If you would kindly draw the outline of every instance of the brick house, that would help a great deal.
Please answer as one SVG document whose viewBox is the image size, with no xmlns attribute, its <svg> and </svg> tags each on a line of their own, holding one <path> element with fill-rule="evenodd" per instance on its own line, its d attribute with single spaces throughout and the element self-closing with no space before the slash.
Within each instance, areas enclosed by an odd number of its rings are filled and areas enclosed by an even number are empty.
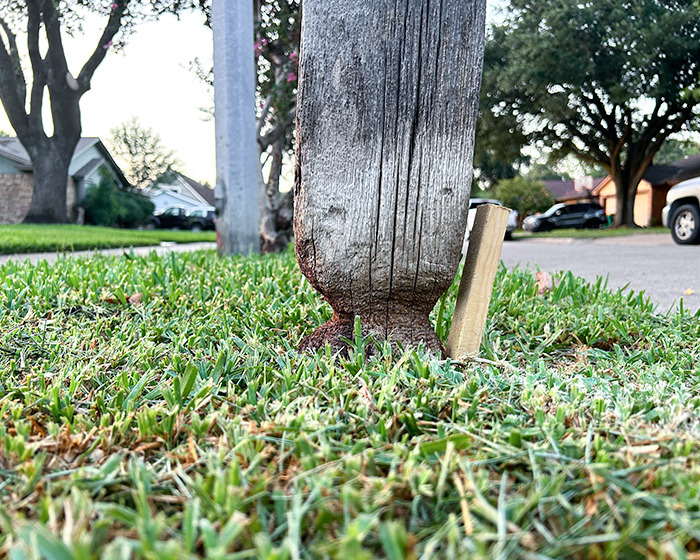
<svg viewBox="0 0 700 560">
<path fill-rule="evenodd" d="M 605 178 L 595 178 L 591 176 L 586 176 L 581 178 L 573 180 L 546 180 L 542 181 L 550 192 L 557 203 L 568 203 L 566 204 L 585 202 L 597 202 L 596 198 L 593 192 Z"/>
<path fill-rule="evenodd" d="M 635 199 L 634 220 L 637 225 L 644 227 L 661 224 L 661 213 L 665 204 L 666 196 L 671 187 L 684 180 L 700 176 L 700 154 L 691 157 L 673 162 L 667 165 L 653 165 L 648 168 L 639 185 Z M 615 186 L 609 175 L 592 191 L 592 195 L 598 198 L 607 215 L 615 215 L 616 206 Z"/>
<path fill-rule="evenodd" d="M 20 223 L 29 211 L 33 188 L 33 167 L 29 156 L 19 140 L 13 137 L 0 137 L 0 224 Z M 97 185 L 105 172 L 111 175 L 120 187 L 130 186 L 123 173 L 99 138 L 89 137 L 80 140 L 76 148 L 69 170 L 67 185 L 67 205 L 69 213 L 73 220 L 77 220 L 79 215 L 77 204 L 83 199 L 86 189 L 93 185 Z"/>
</svg>

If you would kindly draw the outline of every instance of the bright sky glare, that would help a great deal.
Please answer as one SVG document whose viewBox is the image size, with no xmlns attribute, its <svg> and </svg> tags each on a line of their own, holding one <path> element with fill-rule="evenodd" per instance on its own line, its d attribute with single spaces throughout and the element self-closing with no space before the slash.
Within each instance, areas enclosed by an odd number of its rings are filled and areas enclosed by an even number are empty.
<svg viewBox="0 0 700 560">
<path fill-rule="evenodd" d="M 181 15 L 180 20 L 171 15 L 163 16 L 159 20 L 138 25 L 122 52 L 110 52 L 96 72 L 92 82 L 92 89 L 84 95 L 81 101 L 83 136 L 98 136 L 105 142 L 111 137 L 110 130 L 135 115 L 143 125 L 151 128 L 160 135 L 165 147 L 175 150 L 182 164 L 179 170 L 197 180 L 215 184 L 214 121 L 205 122 L 200 108 L 212 104 L 207 89 L 188 69 L 189 62 L 198 56 L 205 65 L 212 58 L 212 32 L 203 25 L 203 15 L 189 13 Z M 71 72 L 75 77 L 96 44 L 103 21 L 94 19 L 94 33 L 86 26 L 86 35 L 73 38 L 64 36 L 64 43 Z M 4 112 L 0 110 L 0 129 L 12 133 L 12 129 Z M 26 43 L 26 36 L 17 39 Z"/>
<path fill-rule="evenodd" d="M 122 52 L 110 52 L 96 72 L 91 89 L 81 100 L 83 136 L 98 136 L 105 142 L 111 137 L 110 129 L 136 116 L 143 125 L 153 128 L 160 135 L 165 146 L 176 151 L 178 159 L 182 162 L 179 170 L 196 180 L 215 185 L 215 137 L 213 121 L 204 121 L 200 107 L 209 106 L 212 101 L 206 88 L 188 69 L 188 63 L 197 56 L 205 65 L 212 60 L 212 32 L 204 26 L 202 14 L 185 13 L 178 19 L 173 16 L 164 16 L 157 21 L 138 25 Z M 85 25 L 86 35 L 73 38 L 64 36 L 64 43 L 71 71 L 75 77 L 95 45 L 104 24 L 102 20 L 95 18 L 92 25 Z M 489 10 L 488 20 L 499 19 L 497 8 L 503 5 L 503 0 L 488 0 Z M 0 130 L 13 132 L 4 112 L 0 109 Z M 21 36 L 17 40 L 26 43 L 26 38 Z"/>
</svg>

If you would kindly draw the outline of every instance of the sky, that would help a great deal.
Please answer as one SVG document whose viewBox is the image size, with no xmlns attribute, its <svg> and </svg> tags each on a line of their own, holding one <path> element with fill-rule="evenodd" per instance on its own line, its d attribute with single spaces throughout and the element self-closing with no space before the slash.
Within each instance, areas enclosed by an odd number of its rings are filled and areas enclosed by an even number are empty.
<svg viewBox="0 0 700 560">
<path fill-rule="evenodd" d="M 202 14 L 184 13 L 179 19 L 168 14 L 157 21 L 139 24 L 121 52 L 111 50 L 96 72 L 92 82 L 92 89 L 84 95 L 81 101 L 83 136 L 97 136 L 106 142 L 111 136 L 110 129 L 136 116 L 142 125 L 149 127 L 160 135 L 164 146 L 175 151 L 181 163 L 178 170 L 198 181 L 215 185 L 215 134 L 213 121 L 204 121 L 200 108 L 211 105 L 210 93 L 188 68 L 189 63 L 196 57 L 206 64 L 212 60 L 213 40 L 211 30 L 204 26 Z M 85 34 L 72 38 L 64 35 L 64 45 L 71 72 L 75 77 L 95 45 L 104 25 L 103 19 L 93 17 L 85 24 Z M 497 7 L 503 5 L 503 0 L 488 0 L 490 21 L 499 19 Z M 12 129 L 4 112 L 0 109 L 0 129 L 11 133 Z M 18 41 L 27 43 L 21 36 Z"/>
<path fill-rule="evenodd" d="M 84 95 L 81 101 L 83 136 L 97 136 L 106 142 L 111 136 L 110 130 L 135 115 L 142 125 L 149 127 L 159 134 L 164 146 L 175 151 L 182 164 L 177 169 L 196 180 L 215 184 L 215 164 L 214 121 L 205 122 L 200 108 L 212 104 L 207 88 L 188 69 L 189 62 L 198 56 L 203 62 L 212 61 L 212 32 L 203 25 L 203 15 L 190 13 L 181 15 L 180 20 L 171 15 L 162 16 L 159 20 L 138 25 L 121 52 L 110 51 L 94 75 L 91 90 Z M 70 71 L 75 77 L 96 44 L 104 22 L 100 19 L 89 20 L 85 35 L 73 38 L 64 36 L 64 43 Z M 0 109 L 0 129 L 11 133 L 12 129 L 4 112 Z"/>
</svg>

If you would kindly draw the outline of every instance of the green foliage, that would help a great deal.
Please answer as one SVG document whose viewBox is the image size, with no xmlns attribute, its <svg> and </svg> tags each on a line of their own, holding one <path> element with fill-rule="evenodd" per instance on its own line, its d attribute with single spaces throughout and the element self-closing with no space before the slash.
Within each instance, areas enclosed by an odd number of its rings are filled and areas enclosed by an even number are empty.
<svg viewBox="0 0 700 560">
<path fill-rule="evenodd" d="M 7 254 L 37 252 L 49 252 L 117 248 L 125 248 L 139 246 L 157 245 L 163 242 L 188 243 L 193 242 L 215 242 L 215 232 L 201 232 L 162 230 L 130 230 L 90 226 L 17 224 L 18 225 L 0 225 L 0 254 Z"/>
<path fill-rule="evenodd" d="M 654 165 L 666 165 L 676 161 L 700 154 L 700 143 L 696 140 L 686 140 L 668 139 L 661 147 L 654 158 Z"/>
<path fill-rule="evenodd" d="M 138 193 L 119 189 L 111 176 L 104 174 L 98 186 L 88 188 L 82 204 L 85 209 L 85 219 L 86 223 L 100 226 L 132 228 L 144 224 L 153 212 L 155 206 L 148 198 Z"/>
<path fill-rule="evenodd" d="M 150 128 L 143 126 L 135 116 L 127 121 L 112 129 L 110 147 L 116 158 L 125 164 L 125 174 L 130 183 L 137 188 L 144 188 L 172 170 L 172 168 L 179 164 L 174 151 L 168 149 L 163 146 L 160 136 Z"/>
<path fill-rule="evenodd" d="M 15 558 L 435 558 L 635 558 L 689 557 L 699 536 L 700 392 L 697 381 L 699 320 L 686 314 L 656 316 L 644 296 L 607 291 L 603 281 L 589 284 L 568 274 L 557 277 L 552 292 L 540 297 L 531 272 L 498 270 L 481 357 L 461 364 L 434 359 L 419 350 L 394 355 L 388 347 L 365 358 L 362 335 L 347 359 L 296 353 L 301 338 L 332 313 L 298 272 L 292 255 L 219 259 L 211 252 L 186 255 L 61 260 L 55 265 L 8 264 L 0 268 L 0 546 L 0 555 Z M 454 307 L 456 283 L 444 301 L 445 333 Z"/>
<path fill-rule="evenodd" d="M 496 197 L 503 202 L 504 205 L 512 209 L 518 210 L 522 218 L 534 213 L 545 211 L 554 204 L 554 200 L 551 194 L 546 188 L 544 184 L 540 181 L 519 176 L 512 179 L 506 179 L 499 182 L 496 187 Z"/>
<path fill-rule="evenodd" d="M 574 178 L 565 172 L 561 172 L 543 163 L 535 163 L 530 166 L 526 175 L 524 176 L 528 179 L 537 181 L 554 180 L 570 180 Z"/>
</svg>

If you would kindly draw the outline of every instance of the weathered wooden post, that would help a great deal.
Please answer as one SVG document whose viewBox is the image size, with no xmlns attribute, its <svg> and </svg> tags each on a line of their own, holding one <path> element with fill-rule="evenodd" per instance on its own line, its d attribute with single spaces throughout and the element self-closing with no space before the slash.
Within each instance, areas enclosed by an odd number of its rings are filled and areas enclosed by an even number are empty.
<svg viewBox="0 0 700 560">
<path fill-rule="evenodd" d="M 214 37 L 215 122 L 216 134 L 217 178 L 215 193 L 217 209 L 217 241 L 220 254 L 246 254 L 259 251 L 259 218 L 258 185 L 259 166 L 255 117 L 255 83 L 253 12 L 253 3 L 249 0 L 214 0 L 212 6 L 212 22 Z"/>
<path fill-rule="evenodd" d="M 304 0 L 299 90 L 295 214 L 296 252 L 302 272 L 331 305 L 335 316 L 303 341 L 302 348 L 321 348 L 327 341 L 336 351 L 344 348 L 342 337 L 352 338 L 354 317 L 359 316 L 364 329 L 409 346 L 422 342 L 435 353 L 443 350 L 427 316 L 455 276 L 465 229 L 472 172 L 472 152 L 484 46 L 485 0 L 401 0 L 379 0 L 369 3 L 358 0 Z"/>
</svg>

